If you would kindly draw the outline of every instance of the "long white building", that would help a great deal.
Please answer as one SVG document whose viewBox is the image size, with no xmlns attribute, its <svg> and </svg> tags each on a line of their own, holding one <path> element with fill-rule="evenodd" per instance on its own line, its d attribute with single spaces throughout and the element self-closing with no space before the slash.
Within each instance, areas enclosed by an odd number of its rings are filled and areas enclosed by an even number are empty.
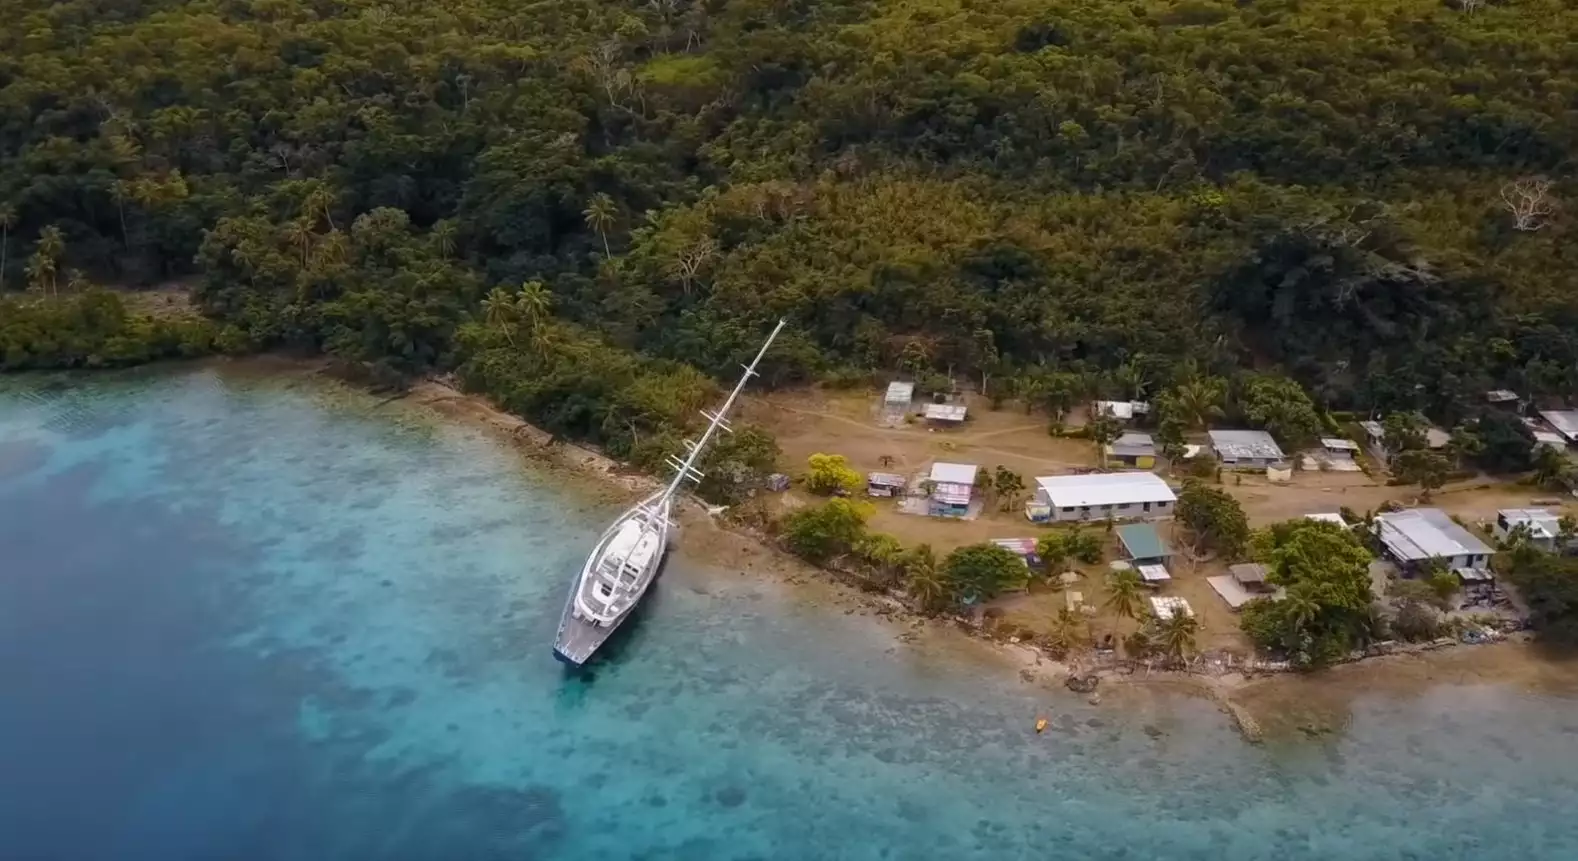
<svg viewBox="0 0 1578 861">
<path fill-rule="evenodd" d="M 1027 517 L 1035 521 L 1068 522 L 1172 517 L 1177 496 L 1161 477 L 1147 472 L 1119 472 L 1099 474 L 1036 477 L 1036 493 L 1026 508 Z"/>
</svg>

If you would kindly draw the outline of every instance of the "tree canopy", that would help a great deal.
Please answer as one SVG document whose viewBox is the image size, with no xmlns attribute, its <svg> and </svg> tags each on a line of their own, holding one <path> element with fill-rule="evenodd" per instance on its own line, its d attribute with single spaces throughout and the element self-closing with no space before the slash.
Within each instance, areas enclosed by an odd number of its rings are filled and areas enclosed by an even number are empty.
<svg viewBox="0 0 1578 861">
<path fill-rule="evenodd" d="M 192 279 L 203 310 L 247 346 L 322 349 L 400 376 L 447 370 L 530 418 L 633 457 L 683 433 L 707 377 L 731 377 L 776 317 L 792 322 L 762 366 L 768 386 L 848 371 L 905 369 L 924 381 L 950 371 L 1061 415 L 1082 398 L 1151 396 L 1172 406 L 1169 428 L 1197 426 L 1220 413 L 1304 442 L 1314 408 L 1422 411 L 1449 427 L 1473 416 L 1483 390 L 1504 386 L 1538 398 L 1578 396 L 1578 220 L 1574 220 L 1578 7 L 1556 0 L 1462 6 L 1430 0 L 1091 3 L 1068 0 L 871 0 L 526 4 L 470 0 L 442 4 L 203 0 L 0 0 L 9 25 L 0 31 L 0 287 L 53 298 L 74 293 L 72 272 L 119 286 Z M 1493 426 L 1486 462 L 1517 465 Z"/>
<path fill-rule="evenodd" d="M 1296 666 L 1317 666 L 1328 664 L 1367 642 L 1372 631 L 1371 606 L 1373 601 L 1368 571 L 1371 556 L 1350 530 L 1327 522 L 1302 519 L 1272 525 L 1254 536 L 1256 558 L 1268 567 L 1268 580 L 1287 591 L 1281 600 L 1259 599 L 1242 608 L 1242 628 L 1260 648 L 1285 654 Z"/>
</svg>

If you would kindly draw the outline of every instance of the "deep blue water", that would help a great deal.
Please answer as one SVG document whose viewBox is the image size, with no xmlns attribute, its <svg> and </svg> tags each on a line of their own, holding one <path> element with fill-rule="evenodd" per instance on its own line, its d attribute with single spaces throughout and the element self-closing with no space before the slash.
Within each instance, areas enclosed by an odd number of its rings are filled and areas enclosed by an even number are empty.
<svg viewBox="0 0 1578 861">
<path fill-rule="evenodd" d="M 333 387 L 192 370 L 134 376 L 0 379 L 0 858 L 10 861 L 617 859 L 1422 859 L 1578 858 L 1578 710 L 1572 702 L 1510 689 L 1440 687 L 1421 697 L 1361 697 L 1342 735 L 1257 748 L 1242 743 L 1211 705 L 1182 697 L 1121 710 L 1034 687 L 971 651 L 898 644 L 879 622 L 825 608 L 801 588 L 675 561 L 634 634 L 591 677 L 566 675 L 548 650 L 569 575 L 608 511 L 526 467 L 515 453 L 484 434 Z M 1042 737 L 1028 730 L 1038 712 L 1055 718 Z"/>
</svg>

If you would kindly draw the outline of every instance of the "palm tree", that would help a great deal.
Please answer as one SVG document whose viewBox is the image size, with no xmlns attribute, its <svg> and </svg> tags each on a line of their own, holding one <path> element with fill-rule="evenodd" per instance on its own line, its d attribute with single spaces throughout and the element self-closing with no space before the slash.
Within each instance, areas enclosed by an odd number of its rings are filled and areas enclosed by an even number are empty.
<svg viewBox="0 0 1578 861">
<path fill-rule="evenodd" d="M 1120 618 L 1134 619 L 1142 608 L 1142 598 L 1143 582 L 1138 572 L 1131 568 L 1110 572 L 1108 579 L 1109 593 L 1104 605 Z"/>
<path fill-rule="evenodd" d="M 1218 377 L 1196 377 L 1178 386 L 1174 394 L 1174 400 L 1182 417 L 1191 428 L 1203 428 L 1209 424 L 1210 420 L 1223 414 L 1222 404 L 1226 394 L 1225 383 Z"/>
<path fill-rule="evenodd" d="M 1295 634 L 1299 633 L 1312 624 L 1319 614 L 1322 606 L 1306 591 L 1301 589 L 1289 590 L 1284 599 L 1285 618 Z"/>
<path fill-rule="evenodd" d="M 457 229 L 453 220 L 449 219 L 442 219 L 434 223 L 430 235 L 441 257 L 447 258 L 453 254 L 456 248 Z"/>
<path fill-rule="evenodd" d="M 513 326 L 517 309 L 514 298 L 503 287 L 495 287 L 488 293 L 483 302 L 484 317 L 487 326 L 501 330 L 504 334 L 508 343 L 513 346 Z"/>
<path fill-rule="evenodd" d="M 1165 655 L 1180 660 L 1186 660 L 1196 647 L 1196 639 L 1199 629 L 1198 620 L 1191 614 L 1178 612 L 1157 624 L 1159 643 Z"/>
<path fill-rule="evenodd" d="M 1087 622 L 1083 616 L 1065 606 L 1056 614 L 1044 635 L 1044 644 L 1058 652 L 1065 652 L 1089 639 Z"/>
<path fill-rule="evenodd" d="M 62 231 L 53 224 L 41 230 L 35 248 L 35 252 L 26 269 L 33 286 L 47 295 L 52 292 L 58 295 L 56 280 L 58 269 L 58 262 L 64 253 L 65 245 Z"/>
<path fill-rule="evenodd" d="M 613 199 L 605 193 L 599 192 L 592 197 L 583 213 L 586 225 L 598 233 L 605 247 L 605 258 L 612 258 L 607 238 L 607 230 L 614 225 L 617 214 L 617 207 Z"/>
<path fill-rule="evenodd" d="M 933 612 L 941 607 L 947 596 L 948 590 L 947 585 L 936 567 L 932 566 L 913 566 L 908 569 L 909 585 L 910 593 L 925 612 Z"/>
<path fill-rule="evenodd" d="M 523 283 L 516 296 L 515 306 L 520 318 L 526 325 L 529 330 L 534 331 L 546 320 L 553 303 L 553 297 L 540 281 L 532 280 Z"/>
<path fill-rule="evenodd" d="M 9 232 L 16 224 L 18 216 L 15 208 L 8 204 L 0 204 L 0 289 L 3 289 L 7 264 Z"/>
</svg>

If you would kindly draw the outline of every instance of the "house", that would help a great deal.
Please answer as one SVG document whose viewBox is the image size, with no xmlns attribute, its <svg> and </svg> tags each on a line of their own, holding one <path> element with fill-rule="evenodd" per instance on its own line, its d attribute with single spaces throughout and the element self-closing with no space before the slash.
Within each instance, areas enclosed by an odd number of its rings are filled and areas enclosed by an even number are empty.
<svg viewBox="0 0 1578 861">
<path fill-rule="evenodd" d="M 1520 402 L 1519 396 L 1513 391 L 1502 389 L 1498 389 L 1485 392 L 1485 400 L 1492 405 L 1513 408 L 1517 408 Z"/>
<path fill-rule="evenodd" d="M 1112 519 L 1142 519 L 1172 516 L 1176 495 L 1163 479 L 1149 472 L 1121 472 L 1117 473 L 1037 477 L 1035 496 L 1026 506 L 1027 517 L 1035 521 L 1071 522 Z"/>
<path fill-rule="evenodd" d="M 924 409 L 923 414 L 926 420 L 934 426 L 949 427 L 957 427 L 965 421 L 967 406 L 960 404 L 927 404 Z"/>
<path fill-rule="evenodd" d="M 913 399 L 914 389 L 914 382 L 900 382 L 896 381 L 890 383 L 884 397 L 884 407 L 895 408 L 907 411 Z"/>
<path fill-rule="evenodd" d="M 1104 449 L 1107 462 L 1111 464 L 1141 469 L 1152 469 L 1155 465 L 1156 447 L 1151 435 L 1142 432 L 1128 431 L 1121 435 Z"/>
<path fill-rule="evenodd" d="M 1253 563 L 1229 565 L 1229 574 L 1210 577 L 1206 581 L 1235 611 L 1255 599 L 1268 597 L 1274 599 L 1282 597 L 1284 590 L 1272 586 L 1268 581 L 1268 572 L 1264 565 Z"/>
<path fill-rule="evenodd" d="M 965 517 L 969 512 L 978 466 L 971 464 L 939 463 L 934 464 L 928 477 L 933 485 L 928 511 L 932 516 Z"/>
<path fill-rule="evenodd" d="M 1346 439 L 1332 438 L 1322 438 L 1320 441 L 1325 459 L 1329 462 L 1352 462 L 1360 450 L 1359 444 Z"/>
<path fill-rule="evenodd" d="M 1558 434 L 1569 443 L 1578 443 L 1578 410 L 1541 410 L 1540 415 L 1554 430 Z"/>
<path fill-rule="evenodd" d="M 1493 535 L 1499 540 L 1506 540 L 1515 529 L 1522 528 L 1531 544 L 1548 552 L 1555 552 L 1563 542 L 1560 537 L 1561 531 L 1560 516 L 1548 509 L 1540 508 L 1508 509 L 1499 511 L 1493 528 Z"/>
<path fill-rule="evenodd" d="M 1154 525 L 1149 523 L 1136 523 L 1118 527 L 1116 531 L 1123 548 L 1133 565 L 1165 565 L 1172 553 Z"/>
<path fill-rule="evenodd" d="M 1263 468 L 1285 460 L 1285 455 L 1269 433 L 1256 430 L 1210 430 L 1208 434 L 1212 448 L 1222 466 L 1232 467 Z"/>
<path fill-rule="evenodd" d="M 1566 451 L 1568 440 L 1559 432 L 1534 429 L 1532 433 L 1534 440 L 1533 448 L 1537 449 L 1542 446 L 1548 447 L 1558 451 Z"/>
<path fill-rule="evenodd" d="M 1405 570 L 1413 569 L 1431 560 L 1439 560 L 1449 568 L 1483 569 L 1488 567 L 1488 562 L 1493 550 L 1440 510 L 1432 507 L 1381 513 L 1375 517 L 1376 533 L 1387 554 Z"/>
<path fill-rule="evenodd" d="M 868 474 L 867 483 L 867 492 L 870 497 L 890 498 L 901 495 L 908 483 L 905 476 L 893 473 L 873 472 Z"/>
<path fill-rule="evenodd" d="M 1359 423 L 1365 433 L 1370 453 L 1378 460 L 1384 463 L 1389 461 L 1390 454 L 1384 442 L 1384 428 L 1380 421 L 1368 420 Z M 1434 450 L 1445 448 L 1450 442 L 1450 435 L 1442 429 L 1432 426 L 1425 431 L 1427 448 Z"/>
<path fill-rule="evenodd" d="M 1132 421 L 1135 416 L 1148 414 L 1150 409 L 1149 403 L 1136 401 L 1094 401 L 1092 408 L 1093 415 L 1105 414 L 1124 422 Z"/>
</svg>

